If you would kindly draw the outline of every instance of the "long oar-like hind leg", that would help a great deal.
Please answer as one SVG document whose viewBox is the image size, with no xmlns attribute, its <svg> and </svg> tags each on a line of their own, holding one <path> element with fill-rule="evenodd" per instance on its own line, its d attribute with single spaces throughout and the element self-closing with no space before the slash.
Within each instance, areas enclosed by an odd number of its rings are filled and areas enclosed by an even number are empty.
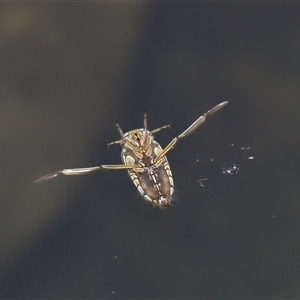
<svg viewBox="0 0 300 300">
<path fill-rule="evenodd" d="M 38 183 L 38 182 L 57 177 L 57 176 L 61 174 L 66 175 L 82 175 L 91 173 L 96 171 L 105 169 L 109 170 L 130 169 L 134 169 L 138 172 L 141 166 L 132 164 L 133 165 L 127 164 L 123 164 L 125 165 L 103 165 L 92 167 L 83 168 L 67 169 L 62 169 L 58 171 L 45 175 L 35 180 L 34 183 Z"/>
<path fill-rule="evenodd" d="M 202 124 L 203 124 L 207 117 L 220 109 L 225 106 L 228 102 L 228 100 L 217 105 L 211 109 L 201 116 L 193 123 L 183 132 L 172 140 L 159 154 L 155 159 L 155 163 L 159 162 L 162 157 L 166 155 L 166 153 L 170 151 L 180 139 L 187 136 L 191 134 Z"/>
</svg>

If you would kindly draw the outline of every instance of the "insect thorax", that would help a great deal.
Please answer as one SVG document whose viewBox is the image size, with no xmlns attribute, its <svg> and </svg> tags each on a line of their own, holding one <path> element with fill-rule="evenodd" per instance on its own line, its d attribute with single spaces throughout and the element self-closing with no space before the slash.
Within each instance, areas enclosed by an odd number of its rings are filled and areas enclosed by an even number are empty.
<svg viewBox="0 0 300 300">
<path fill-rule="evenodd" d="M 160 160 L 156 162 L 155 159 L 162 150 L 161 146 L 155 141 L 151 132 L 145 129 L 135 129 L 124 134 L 121 157 L 124 164 L 136 164 L 140 167 L 128 170 L 129 175 L 141 195 L 144 199 L 162 207 L 170 204 L 172 195 L 174 190 L 174 185 L 171 170 L 166 156 L 163 156 Z"/>
</svg>

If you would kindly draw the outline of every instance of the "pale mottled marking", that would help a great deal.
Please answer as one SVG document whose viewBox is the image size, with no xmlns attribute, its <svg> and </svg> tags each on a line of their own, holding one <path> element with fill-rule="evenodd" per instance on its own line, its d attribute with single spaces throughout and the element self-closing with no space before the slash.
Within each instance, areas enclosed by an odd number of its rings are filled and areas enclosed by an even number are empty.
<svg viewBox="0 0 300 300">
<path fill-rule="evenodd" d="M 144 196 L 143 196 L 145 200 L 152 202 L 154 201 L 149 197 L 149 196 L 145 194 Z"/>
<path fill-rule="evenodd" d="M 129 155 L 127 155 L 125 159 L 126 159 L 126 164 L 135 164 L 135 162 L 134 158 Z"/>
<path fill-rule="evenodd" d="M 137 188 L 140 194 L 143 196 L 145 195 L 145 192 L 140 185 L 137 185 Z"/>
<path fill-rule="evenodd" d="M 169 177 L 170 184 L 173 188 L 174 184 L 173 179 L 170 175 Z"/>
</svg>

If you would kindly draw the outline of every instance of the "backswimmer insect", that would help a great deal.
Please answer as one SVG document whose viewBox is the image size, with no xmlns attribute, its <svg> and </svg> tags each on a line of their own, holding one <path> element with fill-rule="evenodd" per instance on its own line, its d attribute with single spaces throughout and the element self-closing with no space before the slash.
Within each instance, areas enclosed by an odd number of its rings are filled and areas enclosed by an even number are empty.
<svg viewBox="0 0 300 300">
<path fill-rule="evenodd" d="M 34 183 L 53 178 L 60 174 L 67 175 L 79 175 L 88 174 L 100 170 L 119 170 L 123 169 L 127 170 L 130 177 L 141 196 L 146 200 L 162 208 L 171 205 L 172 195 L 174 191 L 174 184 L 172 174 L 166 155 L 177 143 L 181 139 L 193 133 L 206 119 L 210 115 L 217 111 L 226 105 L 228 100 L 217 105 L 201 116 L 184 131 L 176 137 L 163 149 L 158 142 L 154 140 L 154 134 L 173 125 L 166 125 L 150 131 L 148 130 L 147 121 L 147 114 L 144 112 L 143 128 L 137 129 L 124 133 L 116 121 L 116 127 L 122 139 L 109 143 L 108 146 L 118 144 L 122 147 L 121 156 L 123 164 L 115 165 L 102 165 L 84 168 L 64 169 L 45 175 L 35 180 Z"/>
</svg>

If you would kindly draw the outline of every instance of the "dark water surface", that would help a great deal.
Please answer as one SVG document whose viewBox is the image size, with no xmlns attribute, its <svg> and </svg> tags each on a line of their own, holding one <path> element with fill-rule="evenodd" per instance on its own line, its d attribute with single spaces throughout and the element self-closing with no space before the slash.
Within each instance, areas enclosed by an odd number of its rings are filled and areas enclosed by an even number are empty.
<svg viewBox="0 0 300 300">
<path fill-rule="evenodd" d="M 214 3 L 2 3 L 0 17 L 1 73 L 1 195 L 0 298 L 74 299 L 170 298 L 178 299 L 197 298 L 225 299 L 256 298 L 299 298 L 300 262 L 300 165 L 299 161 L 300 97 L 300 3 L 223 3 Z M 141 198 L 125 171 L 107 171 L 79 177 L 62 177 L 37 184 L 31 183 L 38 177 L 58 169 L 120 163 L 118 146 L 105 150 L 106 143 L 119 138 L 113 122 L 117 119 L 124 131 L 142 127 L 143 111 L 147 110 L 150 129 L 169 124 L 177 126 L 157 134 L 156 139 L 164 146 L 203 113 L 221 101 L 229 101 L 228 105 L 211 117 L 192 135 L 181 141 L 168 155 L 175 182 L 174 206 L 163 210 L 155 208 Z"/>
</svg>

